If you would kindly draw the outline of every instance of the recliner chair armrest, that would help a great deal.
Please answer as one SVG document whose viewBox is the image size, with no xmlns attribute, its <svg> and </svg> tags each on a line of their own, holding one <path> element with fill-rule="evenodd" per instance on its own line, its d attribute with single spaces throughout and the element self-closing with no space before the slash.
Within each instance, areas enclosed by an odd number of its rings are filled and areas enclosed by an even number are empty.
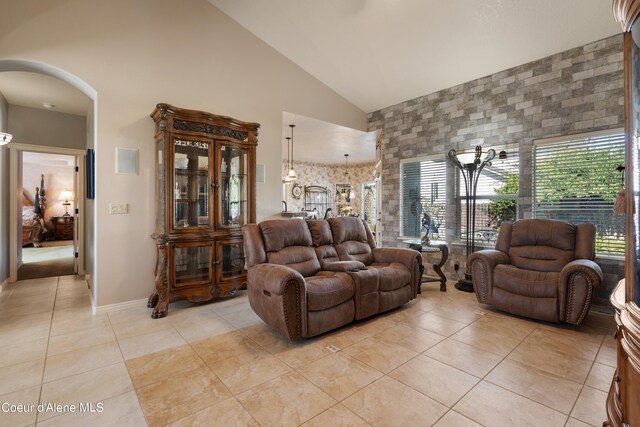
<svg viewBox="0 0 640 427">
<path fill-rule="evenodd" d="M 266 323 L 287 337 L 291 340 L 306 336 L 307 327 L 306 308 L 306 281 L 300 273 L 284 265 L 262 263 L 249 268 L 247 282 L 247 286 L 250 305 L 256 314 Z"/>
<path fill-rule="evenodd" d="M 559 285 L 559 294 L 560 320 L 577 325 L 580 324 L 588 312 L 590 305 L 593 292 L 593 288 L 599 286 L 603 279 L 603 274 L 601 268 L 593 261 L 586 259 L 578 259 L 567 264 L 560 272 Z"/>
<path fill-rule="evenodd" d="M 376 248 L 372 249 L 373 261 L 381 263 L 391 263 L 395 262 L 404 265 L 410 271 L 413 295 L 414 299 L 416 297 L 420 279 L 421 279 L 423 262 L 421 253 L 413 249 L 388 247 L 386 248 Z"/>
<path fill-rule="evenodd" d="M 496 266 L 500 264 L 510 264 L 510 258 L 507 253 L 493 249 L 486 249 L 471 254 L 467 260 L 467 268 L 471 275 L 475 294 L 479 302 L 487 304 L 491 304 L 492 296 L 493 276 L 493 272 Z"/>
</svg>

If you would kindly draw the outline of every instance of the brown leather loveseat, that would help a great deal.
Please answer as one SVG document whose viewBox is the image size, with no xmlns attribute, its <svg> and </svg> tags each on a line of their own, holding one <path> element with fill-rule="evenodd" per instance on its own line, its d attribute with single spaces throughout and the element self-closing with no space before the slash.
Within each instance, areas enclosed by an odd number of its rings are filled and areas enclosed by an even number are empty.
<svg viewBox="0 0 640 427">
<path fill-rule="evenodd" d="M 297 219 L 264 221 L 259 224 L 248 224 L 243 227 L 245 253 L 248 266 L 248 296 L 251 307 L 262 320 L 291 340 L 303 337 L 312 337 L 347 324 L 399 306 L 415 298 L 420 278 L 422 259 L 417 251 L 400 248 L 376 248 L 373 236 L 366 222 L 354 217 L 341 217 L 325 220 L 305 220 Z"/>
<path fill-rule="evenodd" d="M 595 256 L 595 226 L 591 224 L 575 224 L 557 220 L 525 219 L 510 223 L 502 223 L 495 250 L 481 250 L 470 255 L 467 262 L 472 276 L 474 291 L 479 302 L 491 305 L 503 311 L 540 320 L 578 324 L 583 320 L 589 309 L 594 288 L 601 283 L 603 276 L 601 269 L 593 260 Z"/>
</svg>

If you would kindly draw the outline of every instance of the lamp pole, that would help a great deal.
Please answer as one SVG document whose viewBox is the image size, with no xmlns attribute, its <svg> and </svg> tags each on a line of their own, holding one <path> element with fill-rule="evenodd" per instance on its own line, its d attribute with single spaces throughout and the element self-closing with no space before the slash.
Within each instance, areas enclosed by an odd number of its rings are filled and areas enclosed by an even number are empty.
<svg viewBox="0 0 640 427">
<path fill-rule="evenodd" d="M 489 149 L 482 160 L 482 146 L 475 146 L 475 153 L 473 158 L 470 162 L 461 161 L 455 149 L 451 149 L 448 153 L 448 157 L 455 166 L 459 168 L 464 179 L 465 187 L 465 193 L 467 198 L 466 209 L 466 257 L 468 258 L 471 253 L 475 252 L 475 227 L 476 205 L 476 196 L 478 179 L 483 169 L 486 165 L 490 165 L 496 154 L 495 149 Z M 465 277 L 455 284 L 456 289 L 467 292 L 474 292 L 471 273 L 465 268 Z"/>
</svg>

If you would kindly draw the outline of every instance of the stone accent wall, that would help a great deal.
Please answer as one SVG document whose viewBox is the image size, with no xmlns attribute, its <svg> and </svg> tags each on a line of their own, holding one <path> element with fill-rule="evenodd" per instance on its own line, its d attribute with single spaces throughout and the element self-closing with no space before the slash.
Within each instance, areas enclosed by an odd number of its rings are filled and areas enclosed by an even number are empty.
<svg viewBox="0 0 640 427">
<path fill-rule="evenodd" d="M 537 139 L 623 127 L 623 40 L 621 34 L 569 50 L 434 93 L 423 96 L 373 112 L 368 115 L 368 131 L 382 130 L 382 237 L 384 246 L 403 246 L 399 240 L 400 178 L 400 159 L 446 154 L 452 148 L 466 152 L 481 143 L 484 147 L 502 146 L 515 143 L 519 144 L 520 172 L 518 207 L 518 218 L 530 217 L 532 208 L 532 143 Z M 594 296 L 594 306 L 606 309 L 610 292 L 624 273 L 624 261 L 615 259 L 598 260 L 605 272 L 605 286 L 601 286 Z M 460 264 L 460 275 L 464 272 L 465 257 L 464 246 L 453 244 L 445 273 L 452 279 L 457 278 L 453 268 L 454 263 Z M 446 230 L 447 240 L 452 240 L 453 230 Z"/>
</svg>

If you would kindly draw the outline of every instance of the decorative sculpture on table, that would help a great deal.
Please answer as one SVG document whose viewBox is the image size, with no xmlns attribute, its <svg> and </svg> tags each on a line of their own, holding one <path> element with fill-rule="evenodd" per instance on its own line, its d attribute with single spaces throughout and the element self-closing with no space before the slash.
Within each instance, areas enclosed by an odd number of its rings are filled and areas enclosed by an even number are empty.
<svg viewBox="0 0 640 427">
<path fill-rule="evenodd" d="M 472 158 L 469 158 L 470 154 L 458 154 L 455 149 L 451 149 L 448 153 L 448 157 L 454 165 L 460 169 L 464 180 L 464 185 L 466 197 L 466 259 L 475 251 L 475 237 L 476 195 L 478 179 L 484 167 L 490 165 L 496 154 L 495 150 L 489 149 L 482 160 L 482 147 L 477 145 Z M 465 273 L 465 278 L 460 280 L 455 285 L 456 289 L 467 292 L 473 292 L 473 286 L 468 267 Z"/>
</svg>

